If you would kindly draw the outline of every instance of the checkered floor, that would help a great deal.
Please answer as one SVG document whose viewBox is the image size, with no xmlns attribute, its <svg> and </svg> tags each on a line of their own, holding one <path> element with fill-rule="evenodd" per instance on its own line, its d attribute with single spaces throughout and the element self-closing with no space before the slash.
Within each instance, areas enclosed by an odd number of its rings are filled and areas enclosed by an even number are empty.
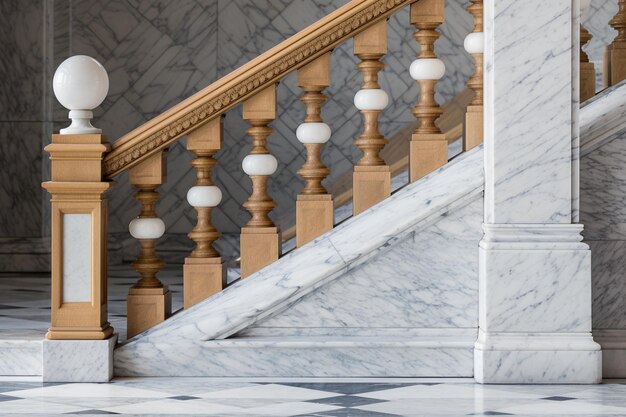
<svg viewBox="0 0 626 417">
<path fill-rule="evenodd" d="M 598 386 L 479 386 L 468 380 L 367 380 L 344 382 L 329 381 L 265 382 L 246 382 L 230 379 L 188 378 L 142 378 L 138 379 L 118 379 L 109 384 L 45 384 L 33 382 L 0 382 L 0 415 L 56 415 L 61 414 L 100 415 L 104 414 L 181 416 L 188 415 L 221 416 L 352 416 L 356 417 L 500 415 L 549 416 L 626 416 L 626 383 L 609 383 Z"/>
<path fill-rule="evenodd" d="M 50 324 L 50 274 L 19 274 L 1 273 L 0 278 L 0 340 L 3 334 L 20 334 L 25 332 L 44 335 Z M 109 321 L 119 335 L 121 341 L 126 339 L 126 302 L 128 290 L 138 280 L 138 274 L 128 264 L 109 268 L 108 299 Z M 158 274 L 162 282 L 167 285 L 172 293 L 172 308 L 174 312 L 182 307 L 182 266 L 174 266 L 168 267 Z"/>
</svg>

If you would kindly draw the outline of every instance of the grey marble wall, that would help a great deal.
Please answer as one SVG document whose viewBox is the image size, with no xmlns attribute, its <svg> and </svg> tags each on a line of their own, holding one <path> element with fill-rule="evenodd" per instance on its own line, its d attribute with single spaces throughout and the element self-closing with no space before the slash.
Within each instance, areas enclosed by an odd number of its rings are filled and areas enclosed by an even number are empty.
<svg viewBox="0 0 626 417">
<path fill-rule="evenodd" d="M 0 4 L 0 138 L 0 213 L 0 236 L 46 236 L 49 232 L 48 198 L 38 185 L 49 173 L 48 161 L 40 152 L 52 132 L 66 124 L 67 113 L 52 96 L 50 82 L 54 70 L 63 59 L 75 54 L 88 54 L 101 61 L 110 73 L 111 87 L 109 96 L 97 111 L 95 122 L 112 141 L 224 75 L 345 3 L 347 0 L 54 0 L 3 0 Z M 332 84 L 326 92 L 330 99 L 323 109 L 323 116 L 333 129 L 333 138 L 324 151 L 323 160 L 332 170 L 330 181 L 350 169 L 361 153 L 352 144 L 361 131 L 361 117 L 351 102 L 362 81 L 351 50 L 352 41 L 334 50 Z M 281 162 L 272 180 L 269 194 L 279 203 L 272 216 L 287 227 L 295 207 L 295 197 L 303 184 L 295 172 L 304 162 L 304 150 L 293 134 L 304 115 L 303 105 L 297 100 L 300 93 L 292 74 L 279 85 L 279 118 L 271 125 L 275 130 L 269 141 L 269 148 Z M 386 65 L 380 83 L 390 94 L 393 103 L 381 117 L 381 128 L 388 137 L 414 118 L 409 112 L 420 92 L 406 70 L 418 51 L 406 9 L 389 20 L 389 54 L 383 59 Z M 250 148 L 240 108 L 236 108 L 226 115 L 224 148 L 217 156 L 220 164 L 215 170 L 216 181 L 224 192 L 224 201 L 215 211 L 214 222 L 223 233 L 236 234 L 250 216 L 242 207 L 252 186 L 239 165 Z M 437 51 L 449 69 L 438 87 L 438 99 L 442 104 L 461 91 L 473 70 L 470 58 L 462 48 L 463 40 L 472 27 L 471 16 L 464 10 L 469 0 L 447 0 L 446 5 L 446 22 L 441 28 L 442 37 L 437 43 Z M 170 148 L 168 182 L 161 189 L 162 197 L 158 209 L 172 236 L 184 236 L 195 224 L 195 212 L 186 203 L 185 194 L 195 179 L 183 141 Z M 110 231 L 124 238 L 129 221 L 138 213 L 138 204 L 131 197 L 133 191 L 122 174 L 110 198 Z M 592 59 L 600 58 L 603 45 L 609 42 L 614 32 L 606 23 L 614 12 L 616 0 L 595 1 L 587 25 L 595 37 L 589 47 Z M 183 246 L 191 244 L 184 238 L 179 240 Z"/>
</svg>

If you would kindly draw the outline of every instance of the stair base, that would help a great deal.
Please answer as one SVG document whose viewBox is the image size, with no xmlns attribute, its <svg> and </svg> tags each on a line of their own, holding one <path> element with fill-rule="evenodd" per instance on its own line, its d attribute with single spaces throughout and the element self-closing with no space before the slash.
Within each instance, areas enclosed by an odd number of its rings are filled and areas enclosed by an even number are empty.
<svg viewBox="0 0 626 417">
<path fill-rule="evenodd" d="M 162 366 L 157 369 L 151 366 L 144 366 L 140 360 L 128 356 L 127 351 L 122 355 L 115 355 L 115 376 L 205 376 L 228 377 L 473 377 L 473 346 L 476 339 L 476 329 L 441 329 L 438 335 L 431 331 L 427 337 L 400 336 L 352 337 L 327 336 L 309 337 L 294 336 L 288 337 L 236 337 L 229 339 L 208 341 L 201 344 L 172 345 L 154 345 L 160 352 L 152 352 L 162 358 Z"/>
<path fill-rule="evenodd" d="M 3 331 L 0 335 L 0 376 L 42 376 L 42 352 L 44 336 L 44 332 L 28 331 Z"/>
</svg>

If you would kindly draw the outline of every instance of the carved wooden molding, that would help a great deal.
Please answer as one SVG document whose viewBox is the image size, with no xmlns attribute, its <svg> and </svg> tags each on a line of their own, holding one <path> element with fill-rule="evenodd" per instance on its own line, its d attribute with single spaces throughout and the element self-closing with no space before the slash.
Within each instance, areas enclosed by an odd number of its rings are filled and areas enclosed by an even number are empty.
<svg viewBox="0 0 626 417">
<path fill-rule="evenodd" d="M 370 26 L 416 0 L 352 0 L 352 1 L 233 72 L 212 84 L 153 119 L 122 137 L 113 144 L 103 163 L 105 176 L 110 178 L 115 176 L 197 128 L 222 114 L 247 98 L 295 70 L 307 64 Z"/>
</svg>

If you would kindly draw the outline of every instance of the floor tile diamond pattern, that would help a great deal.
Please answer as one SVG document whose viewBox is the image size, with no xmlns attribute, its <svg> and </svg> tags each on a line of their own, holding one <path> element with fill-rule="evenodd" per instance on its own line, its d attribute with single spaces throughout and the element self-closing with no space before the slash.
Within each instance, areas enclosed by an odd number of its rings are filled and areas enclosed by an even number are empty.
<svg viewBox="0 0 626 417">
<path fill-rule="evenodd" d="M 383 382 L 370 382 L 366 379 L 352 382 L 252 382 L 234 379 L 196 378 L 121 378 L 107 384 L 48 384 L 33 382 L 0 382 L 2 415 L 51 415 L 66 414 L 89 415 L 162 415 L 173 416 L 194 415 L 217 416 L 350 416 L 354 417 L 417 416 L 483 416 L 506 415 L 543 416 L 626 416 L 626 383 L 608 383 L 598 386 L 565 386 L 561 385 L 517 386 L 479 385 L 469 380 L 458 379 L 454 380 L 441 379 L 439 383 L 404 382 L 390 379 Z M 608 396 L 612 400 L 603 402 Z"/>
</svg>

